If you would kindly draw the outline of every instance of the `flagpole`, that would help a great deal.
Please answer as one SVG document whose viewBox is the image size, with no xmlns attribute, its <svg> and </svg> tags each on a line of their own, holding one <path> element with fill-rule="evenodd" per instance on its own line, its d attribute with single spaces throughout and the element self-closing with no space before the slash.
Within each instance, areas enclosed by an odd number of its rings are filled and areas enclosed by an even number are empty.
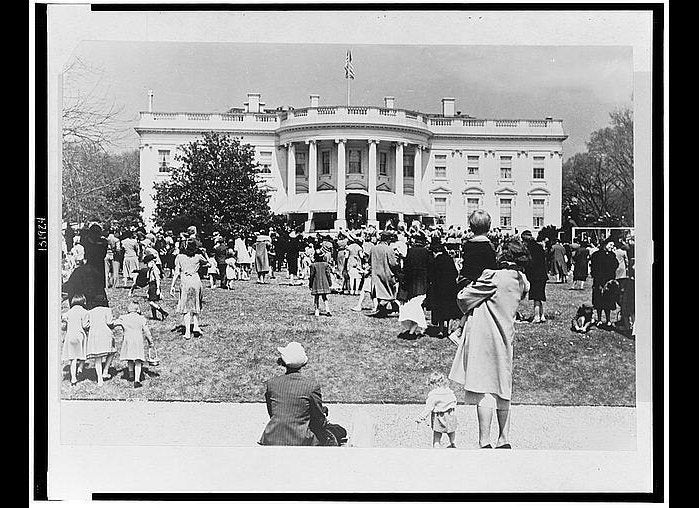
<svg viewBox="0 0 699 508">
<path fill-rule="evenodd" d="M 349 78 L 347 78 L 347 105 L 349 108 L 350 104 L 350 85 L 351 79 Z"/>
</svg>

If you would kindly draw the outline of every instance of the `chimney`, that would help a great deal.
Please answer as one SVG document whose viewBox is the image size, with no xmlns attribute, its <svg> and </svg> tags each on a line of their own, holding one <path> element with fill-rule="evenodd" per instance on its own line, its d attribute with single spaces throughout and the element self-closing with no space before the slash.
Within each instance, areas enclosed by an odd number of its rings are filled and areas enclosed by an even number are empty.
<svg viewBox="0 0 699 508">
<path fill-rule="evenodd" d="M 384 104 L 386 109 L 394 109 L 395 107 L 395 97 L 390 96 L 386 96 L 385 98 L 384 96 Z"/>
<path fill-rule="evenodd" d="M 260 101 L 261 93 L 247 93 L 248 100 L 245 104 L 247 107 L 247 112 L 258 113 L 260 112 Z"/>
<path fill-rule="evenodd" d="M 148 93 L 148 112 L 152 112 L 153 110 L 153 101 L 154 95 L 153 90 L 149 90 Z"/>
<path fill-rule="evenodd" d="M 455 110 L 455 98 L 442 98 L 442 113 L 444 117 L 453 117 Z"/>
<path fill-rule="evenodd" d="M 317 94 L 311 94 L 310 97 L 310 107 L 313 108 L 317 108 L 319 105 L 319 95 Z"/>
</svg>

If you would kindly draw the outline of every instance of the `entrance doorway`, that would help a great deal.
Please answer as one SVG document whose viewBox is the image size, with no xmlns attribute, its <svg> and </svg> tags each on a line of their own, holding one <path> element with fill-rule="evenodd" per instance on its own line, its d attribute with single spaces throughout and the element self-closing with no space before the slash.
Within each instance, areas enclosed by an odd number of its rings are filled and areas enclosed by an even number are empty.
<svg viewBox="0 0 699 508">
<path fill-rule="evenodd" d="M 346 199 L 346 220 L 348 229 L 357 229 L 366 224 L 367 222 L 367 211 L 369 199 L 366 195 L 355 193 L 348 193 Z"/>
</svg>

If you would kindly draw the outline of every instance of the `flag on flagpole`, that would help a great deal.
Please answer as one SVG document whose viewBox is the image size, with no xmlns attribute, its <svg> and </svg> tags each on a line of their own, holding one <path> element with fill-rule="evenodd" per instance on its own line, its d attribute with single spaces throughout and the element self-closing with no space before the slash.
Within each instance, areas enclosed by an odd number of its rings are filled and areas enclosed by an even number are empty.
<svg viewBox="0 0 699 508">
<path fill-rule="evenodd" d="M 351 51 L 348 50 L 346 56 L 345 67 L 344 65 L 346 79 L 354 79 L 354 70 L 352 64 L 352 60 Z"/>
</svg>

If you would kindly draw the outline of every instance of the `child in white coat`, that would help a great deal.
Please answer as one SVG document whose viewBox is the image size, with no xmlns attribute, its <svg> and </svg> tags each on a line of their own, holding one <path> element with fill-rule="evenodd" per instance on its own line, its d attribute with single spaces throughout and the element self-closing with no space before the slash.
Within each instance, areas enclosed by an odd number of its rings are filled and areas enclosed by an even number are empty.
<svg viewBox="0 0 699 508">
<path fill-rule="evenodd" d="M 447 376 L 440 372 L 434 372 L 429 376 L 428 385 L 432 388 L 428 394 L 424 411 L 415 421 L 419 423 L 431 415 L 431 427 L 433 431 L 433 448 L 439 448 L 443 434 L 447 434 L 450 443 L 448 448 L 456 448 L 455 442 L 456 430 L 458 425 L 456 414 L 457 399 L 453 391 L 449 388 Z"/>
<path fill-rule="evenodd" d="M 70 367 L 71 385 L 74 386 L 77 382 L 77 375 L 81 373 L 86 359 L 86 351 L 87 331 L 89 328 L 89 312 L 85 309 L 86 303 L 86 298 L 81 294 L 74 295 L 70 302 L 70 309 L 62 315 L 62 326 L 66 332 L 63 340 L 62 355 L 62 360 L 70 362 Z"/>
</svg>

